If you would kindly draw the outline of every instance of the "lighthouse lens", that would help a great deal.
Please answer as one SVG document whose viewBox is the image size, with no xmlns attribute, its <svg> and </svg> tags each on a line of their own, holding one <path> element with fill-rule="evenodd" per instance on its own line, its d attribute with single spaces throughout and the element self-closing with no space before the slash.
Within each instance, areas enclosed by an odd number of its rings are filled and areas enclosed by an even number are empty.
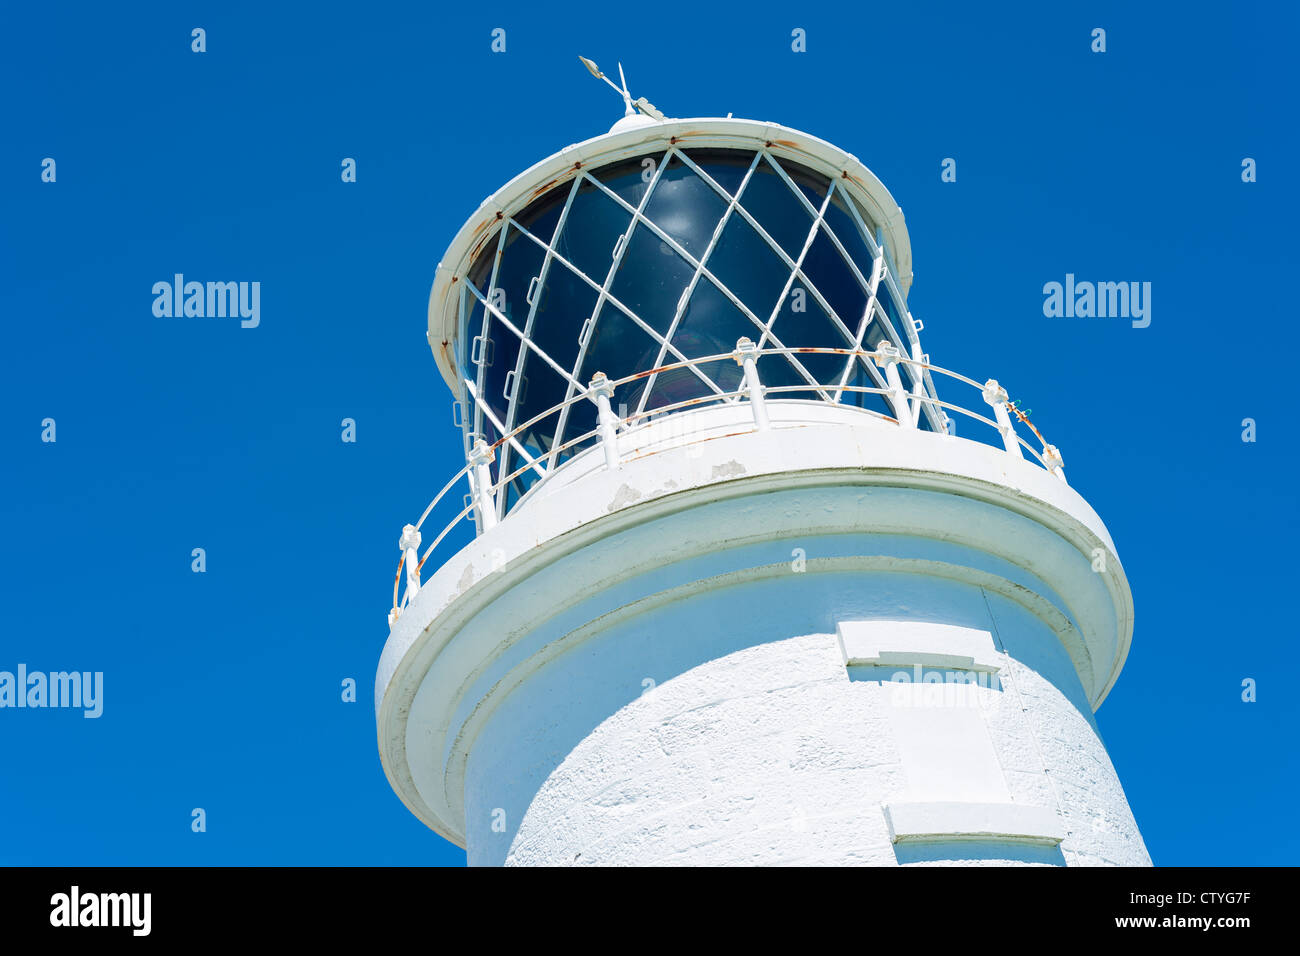
<svg viewBox="0 0 1300 956">
<path fill-rule="evenodd" d="M 616 384 L 610 407 L 620 418 L 732 399 L 743 386 L 742 371 L 730 355 L 742 337 L 776 353 L 759 357 L 758 372 L 770 399 L 833 401 L 892 416 L 883 375 L 870 359 L 846 354 L 886 340 L 910 355 L 910 320 L 890 281 L 878 282 L 878 230 L 843 182 L 764 151 L 673 148 L 578 173 L 503 221 L 497 232 L 484 241 L 468 273 L 458 353 L 473 414 L 466 415 L 466 431 L 490 441 L 513 432 L 494 464 L 498 478 L 524 468 L 510 483 L 507 502 L 512 504 L 544 473 L 595 443 L 596 409 L 585 389 L 598 372 Z M 905 388 L 917 384 L 904 370 Z M 920 427 L 935 426 L 926 414 Z"/>
</svg>

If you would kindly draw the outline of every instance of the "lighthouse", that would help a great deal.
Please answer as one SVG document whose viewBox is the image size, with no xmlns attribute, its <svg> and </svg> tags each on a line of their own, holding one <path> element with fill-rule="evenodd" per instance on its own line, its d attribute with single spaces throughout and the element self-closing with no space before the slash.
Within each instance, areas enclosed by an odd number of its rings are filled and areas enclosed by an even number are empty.
<svg viewBox="0 0 1300 956">
<path fill-rule="evenodd" d="M 961 372 L 959 356 L 931 357 L 908 305 L 913 250 L 900 206 L 854 155 L 793 127 L 736 118 L 674 119 L 615 83 L 626 112 L 608 133 L 565 148 L 524 171 L 484 202 L 452 240 L 433 277 L 426 337 L 463 438 L 464 469 L 436 480 L 431 504 L 404 529 L 375 694 L 379 755 L 393 791 L 421 822 L 466 850 L 470 865 L 1150 865 L 1150 860 L 1093 716 L 1121 674 L 1133 631 L 1132 593 L 1106 525 L 1067 479 L 1063 458 L 989 371 Z"/>
</svg>

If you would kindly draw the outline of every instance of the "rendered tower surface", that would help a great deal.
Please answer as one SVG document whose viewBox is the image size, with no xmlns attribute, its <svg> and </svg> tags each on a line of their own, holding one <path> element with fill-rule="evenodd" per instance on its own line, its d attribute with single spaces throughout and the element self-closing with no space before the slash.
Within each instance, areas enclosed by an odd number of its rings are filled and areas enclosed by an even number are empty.
<svg viewBox="0 0 1300 956">
<path fill-rule="evenodd" d="M 486 201 L 455 237 L 437 270 L 429 305 L 428 343 L 455 400 L 467 463 L 402 538 L 403 559 L 376 683 L 378 743 L 391 786 L 415 816 L 484 865 L 1028 863 L 1149 865 L 1150 860 L 1092 716 L 1120 675 L 1134 627 L 1131 592 L 1107 528 L 1066 480 L 1060 457 L 992 380 L 963 378 L 929 361 L 906 303 L 913 257 L 901 210 L 884 186 L 852 155 L 793 128 L 736 119 L 665 119 L 644 101 L 608 133 L 563 150 L 526 171 Z M 444 535 L 470 521 L 477 537 L 456 553 Z"/>
</svg>

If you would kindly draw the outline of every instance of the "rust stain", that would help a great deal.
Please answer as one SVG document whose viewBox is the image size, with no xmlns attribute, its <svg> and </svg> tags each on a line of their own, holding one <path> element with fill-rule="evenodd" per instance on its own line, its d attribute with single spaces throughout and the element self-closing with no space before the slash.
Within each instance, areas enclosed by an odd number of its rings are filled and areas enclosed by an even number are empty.
<svg viewBox="0 0 1300 956">
<path fill-rule="evenodd" d="M 866 184 L 859 177 L 852 175 L 851 176 L 847 170 L 843 170 L 843 178 L 847 179 L 864 190 L 867 190 Z"/>
<path fill-rule="evenodd" d="M 470 253 L 470 261 L 472 262 L 478 259 L 481 253 L 483 248 L 496 234 L 495 229 L 479 238 L 472 247 Z"/>
<path fill-rule="evenodd" d="M 536 198 L 560 183 L 561 179 L 557 177 L 535 188 L 530 195 L 530 200 Z"/>
<path fill-rule="evenodd" d="M 506 217 L 502 211 L 497 211 L 493 217 L 477 224 L 471 234 L 474 240 L 469 254 L 471 262 L 477 259 L 482 253 L 487 241 L 496 235 L 496 225 Z M 529 195 L 526 204 L 531 202 L 556 187 L 572 179 L 572 173 L 581 169 L 583 164 L 578 162 L 563 175 L 555 177 L 533 189 Z"/>
<path fill-rule="evenodd" d="M 579 161 L 573 164 L 564 174 L 557 176 L 533 189 L 529 196 L 529 202 L 539 197 L 554 188 L 562 184 L 570 181 L 574 178 L 572 174 L 581 171 L 583 164 Z"/>
</svg>

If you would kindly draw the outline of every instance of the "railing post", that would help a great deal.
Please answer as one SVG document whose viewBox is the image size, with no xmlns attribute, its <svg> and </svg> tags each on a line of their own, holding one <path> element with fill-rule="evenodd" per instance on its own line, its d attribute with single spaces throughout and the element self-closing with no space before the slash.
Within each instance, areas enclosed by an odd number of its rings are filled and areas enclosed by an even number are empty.
<svg viewBox="0 0 1300 956">
<path fill-rule="evenodd" d="M 620 458 L 615 427 L 615 417 L 612 411 L 611 400 L 614 388 L 603 372 L 596 372 L 589 385 L 589 394 L 596 402 L 598 414 L 598 428 L 607 468 L 615 471 L 620 466 Z"/>
<path fill-rule="evenodd" d="M 402 611 L 416 596 L 420 588 L 420 578 L 418 549 L 421 543 L 421 533 L 412 525 L 408 524 L 403 527 L 398 549 L 403 553 L 403 559 L 399 569 L 399 576 L 402 569 L 406 570 L 406 587 L 401 597 L 397 596 L 395 590 L 395 605 L 388 614 L 388 625 L 391 629 Z"/>
<path fill-rule="evenodd" d="M 761 431 L 769 429 L 770 423 L 765 404 L 764 391 L 757 372 L 756 361 L 758 349 L 754 342 L 746 336 L 738 340 L 733 357 L 736 362 L 743 367 L 746 386 L 756 428 Z"/>
<path fill-rule="evenodd" d="M 1058 448 L 1055 445 L 1045 444 L 1043 450 L 1042 457 L 1048 468 L 1051 472 L 1063 482 L 1068 484 L 1063 467 L 1063 460 Z"/>
<path fill-rule="evenodd" d="M 995 379 L 989 379 L 985 384 L 983 391 L 984 400 L 993 408 L 998 427 L 1001 434 L 1006 450 L 1018 457 L 1023 458 L 1023 454 L 1007 409 L 1008 394 Z"/>
<path fill-rule="evenodd" d="M 401 537 L 399 541 L 399 548 L 404 554 L 404 562 L 406 573 L 406 587 L 403 600 L 403 606 L 408 605 L 418 592 L 421 586 L 420 577 L 418 549 L 422 540 L 420 532 L 412 525 L 408 524 L 403 527 Z"/>
<path fill-rule="evenodd" d="M 493 450 L 484 440 L 478 439 L 472 447 L 468 458 L 472 468 L 472 492 L 476 509 L 479 515 L 481 530 L 485 532 L 497 524 L 495 498 L 492 492 L 491 474 L 489 468 L 495 457 Z"/>
<path fill-rule="evenodd" d="M 890 398 L 899 424 L 908 428 L 916 428 L 898 370 L 898 363 L 901 357 L 899 350 L 891 343 L 883 339 L 877 343 L 875 363 L 885 371 L 886 380 L 890 390 Z"/>
</svg>

